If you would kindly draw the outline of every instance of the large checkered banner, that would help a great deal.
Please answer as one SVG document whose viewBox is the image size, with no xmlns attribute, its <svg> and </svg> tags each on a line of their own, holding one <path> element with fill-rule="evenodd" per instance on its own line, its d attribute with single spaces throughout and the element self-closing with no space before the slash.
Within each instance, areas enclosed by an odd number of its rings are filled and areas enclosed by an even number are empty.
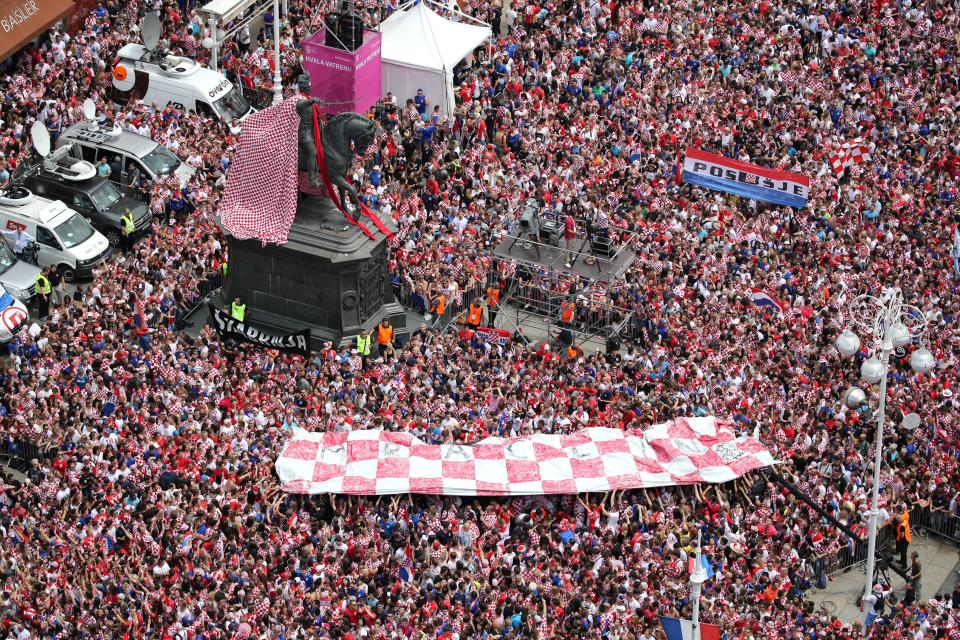
<svg viewBox="0 0 960 640">
<path fill-rule="evenodd" d="M 808 177 L 800 174 L 762 167 L 693 148 L 687 148 L 683 165 L 683 180 L 692 184 L 737 195 L 748 198 L 796 208 L 805 208 L 809 196 L 810 182 Z"/>
<path fill-rule="evenodd" d="M 470 445 L 450 444 L 428 445 L 409 433 L 377 430 L 313 433 L 298 429 L 289 441 L 275 464 L 284 492 L 307 494 L 335 493 L 368 495 L 410 493 L 454 495 L 514 495 L 559 494 L 730 481 L 750 471 L 775 464 L 772 454 L 754 437 L 736 437 L 730 423 L 710 417 L 679 419 L 641 431 L 591 427 L 569 435 L 541 434 L 511 438 L 491 437 Z"/>
</svg>

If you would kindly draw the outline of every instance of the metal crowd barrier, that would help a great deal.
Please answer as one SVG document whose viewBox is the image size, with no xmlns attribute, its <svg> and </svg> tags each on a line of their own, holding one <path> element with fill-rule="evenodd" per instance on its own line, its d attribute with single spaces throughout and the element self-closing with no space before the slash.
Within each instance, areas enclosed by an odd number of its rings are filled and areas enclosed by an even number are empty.
<svg viewBox="0 0 960 640">
<path fill-rule="evenodd" d="M 940 536 L 960 545 L 960 517 L 945 511 L 934 511 L 927 507 L 917 507 L 910 511 L 910 521 L 912 536 L 922 537 L 930 533 Z M 857 545 L 851 542 L 834 556 L 819 559 L 823 571 L 830 575 L 846 571 L 860 563 L 865 562 L 867 553 L 867 544 Z M 883 554 L 895 548 L 896 539 L 895 526 L 889 523 L 878 531 L 877 546 L 877 555 Z"/>
<path fill-rule="evenodd" d="M 472 301 L 484 298 L 487 286 L 497 279 L 491 274 L 485 282 L 476 282 L 473 287 L 461 291 L 459 303 L 455 300 L 447 300 L 444 312 L 439 318 L 430 310 L 431 302 L 428 297 L 418 292 L 411 291 L 406 283 L 396 277 L 391 277 L 391 281 L 397 302 L 404 306 L 422 314 L 431 313 L 430 325 L 444 332 L 461 314 L 466 311 Z"/>
<path fill-rule="evenodd" d="M 56 454 L 56 449 L 49 447 L 45 447 L 29 441 L 7 437 L 0 442 L 0 462 L 16 470 L 24 473 L 28 471 L 32 460 L 53 460 Z"/>
<path fill-rule="evenodd" d="M 207 298 L 221 287 L 223 283 L 223 274 L 219 272 L 211 272 L 204 281 L 199 284 L 199 290 L 198 295 L 194 298 L 186 309 L 182 310 L 178 310 L 175 314 L 175 328 L 178 328 L 206 302 Z"/>
<path fill-rule="evenodd" d="M 910 521 L 912 534 L 922 536 L 928 533 L 932 533 L 960 544 L 960 517 L 945 510 L 935 511 L 928 507 L 921 507 L 911 511 Z"/>
<path fill-rule="evenodd" d="M 821 558 L 823 570 L 830 576 L 847 570 L 866 560 L 867 554 L 867 544 L 865 539 L 863 544 L 858 545 L 852 540 L 834 556 Z M 893 524 L 889 523 L 878 531 L 877 536 L 876 554 L 880 555 L 893 548 L 895 541 L 895 533 Z"/>
</svg>

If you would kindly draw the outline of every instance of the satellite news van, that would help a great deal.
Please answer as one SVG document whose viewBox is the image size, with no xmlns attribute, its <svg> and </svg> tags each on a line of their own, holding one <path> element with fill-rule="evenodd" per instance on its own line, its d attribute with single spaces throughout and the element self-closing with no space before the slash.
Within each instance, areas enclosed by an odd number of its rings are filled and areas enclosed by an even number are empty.
<svg viewBox="0 0 960 640">
<path fill-rule="evenodd" d="M 12 242 L 11 235 L 19 229 L 34 238 L 39 247 L 37 255 L 38 267 L 52 266 L 60 271 L 65 281 L 73 282 L 81 278 L 89 278 L 96 267 L 105 261 L 111 252 L 109 241 L 92 227 L 89 221 L 59 201 L 52 201 L 35 195 L 24 189 L 20 197 L 0 202 L 0 231 L 9 246 Z"/>
<path fill-rule="evenodd" d="M 52 266 L 60 271 L 65 281 L 70 282 L 91 276 L 95 267 L 105 261 L 112 251 L 106 237 L 94 229 L 90 221 L 58 200 L 51 200 L 38 196 L 20 185 L 4 191 L 0 200 L 0 233 L 12 251 L 21 251 L 16 245 L 18 231 L 25 232 L 36 246 L 35 264 L 40 267 Z M 67 147 L 51 152 L 48 133 L 42 122 L 34 122 L 30 132 L 35 148 L 43 163 L 43 169 L 54 177 L 70 181 L 87 180 L 97 175 L 92 164 L 71 156 Z"/>
<path fill-rule="evenodd" d="M 141 98 L 146 105 L 156 102 L 159 107 L 171 106 L 183 111 L 194 111 L 202 116 L 219 118 L 228 122 L 237 119 L 242 119 L 253 111 L 240 89 L 219 73 L 202 66 L 192 59 L 157 50 L 161 28 L 159 20 L 155 13 L 147 13 L 140 30 L 145 44 L 130 43 L 120 49 L 113 66 L 111 98 L 116 103 L 123 105 Z"/>
</svg>

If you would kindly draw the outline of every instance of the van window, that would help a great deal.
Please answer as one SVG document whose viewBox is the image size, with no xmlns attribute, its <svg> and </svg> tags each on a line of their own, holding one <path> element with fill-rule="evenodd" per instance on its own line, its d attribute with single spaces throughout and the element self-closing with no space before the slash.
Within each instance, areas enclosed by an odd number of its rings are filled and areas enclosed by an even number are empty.
<svg viewBox="0 0 960 640">
<path fill-rule="evenodd" d="M 123 195 L 117 186 L 111 182 L 105 181 L 98 187 L 91 192 L 90 196 L 93 201 L 96 208 L 100 210 L 107 210 L 121 199 Z"/>
<path fill-rule="evenodd" d="M 78 211 L 89 213 L 93 213 L 93 207 L 91 206 L 89 197 L 83 193 L 74 193 L 72 200 L 72 208 Z"/>
<path fill-rule="evenodd" d="M 216 102 L 218 111 L 222 113 L 224 118 L 228 121 L 235 119 L 241 118 L 249 112 L 250 108 L 249 104 L 242 94 L 239 85 L 233 85 L 229 91 Z"/>
<path fill-rule="evenodd" d="M 202 100 L 197 99 L 196 102 L 196 110 L 198 114 L 206 118 L 215 118 L 214 113 L 212 107 L 208 104 Z"/>
<path fill-rule="evenodd" d="M 88 145 L 78 144 L 79 148 L 80 147 L 83 160 L 84 160 L 93 164 L 97 164 L 97 157 L 96 159 L 97 150 L 96 148 Z"/>
<path fill-rule="evenodd" d="M 36 239 L 39 244 L 51 247 L 57 250 L 61 250 L 62 248 L 60 244 L 51 232 L 46 228 L 38 225 L 37 230 L 37 235 Z"/>
<path fill-rule="evenodd" d="M 86 219 L 79 215 L 75 214 L 68 219 L 56 227 L 55 231 L 57 235 L 64 243 L 67 249 L 75 247 L 81 244 L 91 237 L 94 233 L 94 229 Z"/>
<path fill-rule="evenodd" d="M 162 145 L 158 145 L 141 159 L 150 171 L 147 175 L 161 176 L 171 174 L 178 168 L 181 163 L 178 157 L 168 149 Z"/>
<path fill-rule="evenodd" d="M 0 274 L 4 273 L 16 264 L 17 260 L 12 251 L 5 242 L 0 241 Z"/>
</svg>

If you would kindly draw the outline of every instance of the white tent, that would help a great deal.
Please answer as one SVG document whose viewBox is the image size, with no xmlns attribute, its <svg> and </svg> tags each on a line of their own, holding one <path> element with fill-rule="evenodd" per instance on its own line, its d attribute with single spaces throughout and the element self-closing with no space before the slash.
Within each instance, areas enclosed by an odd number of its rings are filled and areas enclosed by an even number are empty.
<svg viewBox="0 0 960 640">
<path fill-rule="evenodd" d="M 393 92 L 402 107 L 406 99 L 414 96 L 420 88 L 430 102 L 427 110 L 432 112 L 432 106 L 439 104 L 443 113 L 451 117 L 454 109 L 453 68 L 492 35 L 490 26 L 447 6 L 427 0 L 422 0 L 401 7 L 379 25 L 382 36 L 382 93 Z M 429 3 L 449 12 L 460 21 L 451 20 L 440 15 L 431 8 Z"/>
</svg>

